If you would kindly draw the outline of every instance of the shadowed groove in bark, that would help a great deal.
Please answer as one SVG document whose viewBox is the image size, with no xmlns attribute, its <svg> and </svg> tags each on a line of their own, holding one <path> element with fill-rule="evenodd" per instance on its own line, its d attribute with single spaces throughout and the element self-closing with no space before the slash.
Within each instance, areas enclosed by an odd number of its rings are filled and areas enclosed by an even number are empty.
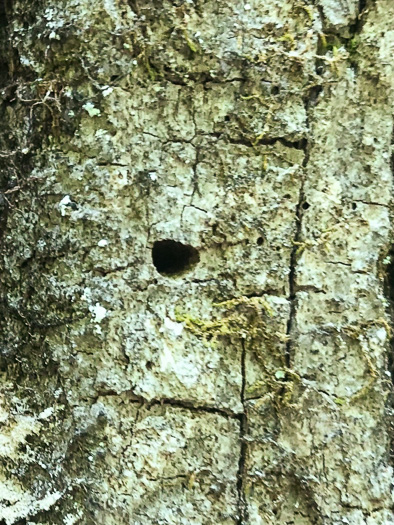
<svg viewBox="0 0 394 525">
<path fill-rule="evenodd" d="M 322 40 L 319 44 L 319 55 L 323 55 L 327 52 L 325 48 L 328 42 L 330 47 L 332 46 L 345 48 L 349 54 L 348 60 L 351 67 L 355 74 L 357 74 L 358 65 L 357 54 L 357 48 L 358 44 L 357 39 L 361 32 L 365 23 L 365 15 L 367 14 L 370 7 L 375 4 L 376 0 L 359 0 L 358 4 L 356 17 L 353 23 L 346 28 L 347 30 L 346 34 L 343 33 L 343 27 L 338 30 L 332 27 L 326 27 L 327 23 L 323 8 L 316 0 L 315 2 L 322 24 L 324 40 L 326 43 L 322 46 Z M 317 59 L 318 66 L 317 69 L 317 73 L 322 74 L 318 70 L 322 68 L 322 63 Z"/>
<path fill-rule="evenodd" d="M 384 281 L 383 286 L 384 294 L 388 303 L 388 315 L 390 322 L 389 344 L 387 354 L 387 370 L 392 384 L 394 385 L 394 335 L 393 331 L 394 325 L 394 242 L 393 244 L 394 236 L 393 226 L 392 224 L 391 240 L 392 244 L 385 258 L 389 262 L 384 269 Z M 392 389 L 388 399 L 387 414 L 387 425 L 390 437 L 390 442 L 388 455 L 390 464 L 394 466 L 394 393 Z M 394 116 L 393 118 L 393 125 L 391 139 L 390 169 L 392 176 L 392 188 L 394 188 Z"/>
<path fill-rule="evenodd" d="M 288 339 L 286 346 L 285 362 L 287 367 L 291 368 L 291 355 L 293 343 L 292 338 L 296 313 L 296 270 L 298 254 L 301 238 L 302 217 L 305 210 L 309 208 L 309 204 L 305 200 L 304 190 L 305 174 L 309 159 L 310 140 L 305 139 L 301 142 L 304 153 L 304 157 L 302 165 L 303 169 L 303 173 L 298 202 L 296 208 L 295 213 L 296 227 L 290 259 L 289 286 L 290 313 L 287 325 L 286 335 Z M 311 89 L 308 97 L 305 102 L 305 109 L 308 128 L 310 120 L 309 117 L 310 107 L 314 105 L 322 89 L 319 85 Z"/>
<path fill-rule="evenodd" d="M 245 404 L 246 374 L 246 350 L 244 341 L 242 341 L 241 366 L 242 379 L 241 392 L 241 401 L 245 411 L 239 416 L 240 426 L 240 452 L 237 484 L 238 498 L 238 516 L 237 525 L 244 525 L 248 519 L 248 515 L 245 494 L 245 479 L 246 467 L 247 445 L 245 438 L 247 430 L 247 416 Z"/>
<path fill-rule="evenodd" d="M 394 323 L 394 245 L 392 245 L 388 255 L 390 261 L 386 268 L 384 286 L 386 298 L 388 300 L 391 320 L 391 326 L 393 329 Z M 388 357 L 388 369 L 390 373 L 391 379 L 394 385 L 394 336 L 392 333 L 390 341 L 390 347 Z M 391 143 L 392 151 L 390 159 L 390 166 L 394 185 L 394 130 L 393 130 Z"/>
<path fill-rule="evenodd" d="M 343 40 L 347 42 L 353 38 L 361 32 L 364 22 L 363 15 L 368 11 L 366 11 L 370 3 L 371 5 L 374 1 L 370 2 L 367 0 L 359 0 L 356 19 L 353 25 L 351 25 L 349 29 L 350 37 Z"/>
<path fill-rule="evenodd" d="M 14 146 L 10 144 L 13 135 L 4 133 L 0 140 L 0 166 L 1 178 L 0 176 L 1 187 L 4 188 L 0 193 L 0 239 L 2 238 L 6 227 L 8 211 L 9 211 L 9 199 L 6 195 L 9 186 L 10 174 L 14 166 L 15 155 Z M 1 52 L 0 65 L 0 88 L 6 88 L 10 81 L 10 61 L 9 52 L 8 19 L 7 14 L 10 8 L 9 3 L 10 0 L 0 0 L 0 48 Z M 6 103 L 0 104 L 0 117 L 3 123 L 3 128 L 7 122 L 6 109 Z"/>
<path fill-rule="evenodd" d="M 190 401 L 165 398 L 148 400 L 140 396 L 133 394 L 129 401 L 132 403 L 137 403 L 149 408 L 160 405 L 161 406 L 170 406 L 176 408 L 188 410 L 195 413 L 202 412 L 210 413 L 218 415 L 222 417 L 233 419 L 239 419 L 243 417 L 244 413 L 235 413 L 227 410 L 212 406 L 200 405 Z M 100 391 L 99 397 L 119 395 L 114 391 L 109 391 L 104 393 Z"/>
<path fill-rule="evenodd" d="M 303 188 L 304 184 L 304 177 L 303 179 L 299 196 L 299 200 L 297 205 L 295 214 L 296 222 L 296 230 L 293 242 L 293 247 L 290 259 L 289 284 L 289 290 L 290 312 L 287 327 L 286 335 L 288 339 L 286 345 L 286 352 L 285 357 L 286 365 L 289 369 L 291 365 L 291 353 L 293 344 L 292 337 L 294 326 L 296 311 L 296 269 L 299 244 L 301 236 L 301 225 L 303 209 L 304 196 L 304 192 Z M 305 152 L 305 156 L 303 165 L 305 169 L 307 160 L 305 160 L 307 157 Z"/>
<path fill-rule="evenodd" d="M 5 0 L 2 0 L 0 3 L 0 27 L 3 27 L 7 25 L 7 20 L 6 11 Z"/>
<path fill-rule="evenodd" d="M 0 66 L 0 87 L 5 88 L 9 80 L 9 62 L 8 49 L 9 43 L 8 30 L 8 18 L 7 14 L 9 10 L 8 0 L 0 0 L 0 47 L 1 51 Z"/>
<path fill-rule="evenodd" d="M 342 40 L 347 41 L 354 37 L 358 33 L 360 32 L 364 22 L 362 18 L 368 7 L 376 2 L 376 0 L 359 0 L 358 5 L 356 19 L 354 23 L 349 27 L 349 32 L 351 36 L 349 38 L 345 38 Z M 324 8 L 320 4 L 319 0 L 314 0 L 313 3 L 316 7 L 319 13 L 323 26 L 324 33 L 329 34 L 331 31 L 326 31 L 325 24 Z"/>
</svg>

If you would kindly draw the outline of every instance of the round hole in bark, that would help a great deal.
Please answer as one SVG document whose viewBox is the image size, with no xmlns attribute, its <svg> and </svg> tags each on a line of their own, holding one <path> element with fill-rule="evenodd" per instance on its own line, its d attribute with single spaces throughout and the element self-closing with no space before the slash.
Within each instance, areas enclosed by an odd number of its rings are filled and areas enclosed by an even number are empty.
<svg viewBox="0 0 394 525">
<path fill-rule="evenodd" d="M 304 202 L 302 206 L 303 209 L 306 210 L 310 207 L 310 204 L 308 202 Z"/>
<path fill-rule="evenodd" d="M 182 244 L 181 242 L 165 239 L 167 240 L 156 241 L 153 246 L 152 255 L 153 263 L 159 273 L 163 275 L 174 275 L 189 270 L 194 265 L 199 262 L 199 255 L 197 250 L 193 246 Z"/>
<path fill-rule="evenodd" d="M 264 239 L 263 237 L 259 237 L 257 240 L 257 245 L 260 246 L 264 243 Z"/>
</svg>

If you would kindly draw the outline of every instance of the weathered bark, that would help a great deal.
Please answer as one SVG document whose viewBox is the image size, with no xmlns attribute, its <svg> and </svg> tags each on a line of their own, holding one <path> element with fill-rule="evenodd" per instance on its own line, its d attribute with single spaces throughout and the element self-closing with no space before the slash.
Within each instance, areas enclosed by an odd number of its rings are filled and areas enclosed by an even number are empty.
<svg viewBox="0 0 394 525">
<path fill-rule="evenodd" d="M 9 0 L 1 3 L 1 228 L 0 320 L 1 419 L 0 524 L 219 524 L 373 525 L 394 524 L 391 445 L 390 302 L 394 297 L 394 263 L 390 263 L 392 234 L 389 215 L 392 198 L 391 140 L 393 127 L 394 3 L 390 0 L 265 0 L 150 0 Z"/>
</svg>

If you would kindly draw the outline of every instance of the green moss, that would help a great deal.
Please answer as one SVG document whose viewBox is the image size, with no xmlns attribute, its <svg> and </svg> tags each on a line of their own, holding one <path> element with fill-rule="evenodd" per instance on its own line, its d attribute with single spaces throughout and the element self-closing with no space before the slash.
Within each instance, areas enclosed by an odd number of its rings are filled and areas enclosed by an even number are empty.
<svg viewBox="0 0 394 525">
<path fill-rule="evenodd" d="M 358 36 L 353 37 L 355 38 L 350 39 L 346 46 L 347 50 L 351 56 L 356 54 L 360 45 L 360 37 Z"/>
<path fill-rule="evenodd" d="M 293 398 L 295 385 L 300 382 L 300 376 L 286 366 L 282 345 L 288 337 L 272 329 L 273 320 L 275 313 L 268 301 L 263 297 L 250 297 L 242 296 L 213 304 L 215 312 L 211 319 L 201 319 L 175 309 L 175 317 L 178 322 L 182 322 L 187 330 L 200 339 L 207 345 L 216 345 L 221 338 L 228 337 L 242 341 L 238 348 L 245 348 L 250 355 L 254 355 L 261 368 L 261 378 L 252 385 L 248 387 L 246 393 L 247 397 L 260 396 L 265 399 L 267 396 L 290 407 Z"/>
<path fill-rule="evenodd" d="M 212 320 L 205 320 L 196 318 L 181 312 L 177 308 L 175 311 L 176 321 L 184 323 L 186 328 L 194 334 L 205 339 L 215 340 L 221 336 L 233 336 L 248 340 L 256 336 L 261 336 L 261 332 L 264 327 L 264 316 L 272 317 L 274 314 L 272 309 L 268 302 L 262 297 L 257 297 L 249 298 L 244 296 L 213 304 L 213 306 L 219 310 L 224 310 L 219 318 L 215 315 Z"/>
<path fill-rule="evenodd" d="M 319 33 L 318 55 L 326 55 L 329 51 L 333 51 L 334 49 L 338 49 L 344 45 L 338 36 L 334 34 L 324 33 Z"/>
<path fill-rule="evenodd" d="M 290 49 L 294 49 L 296 44 L 295 41 L 294 35 L 290 33 L 285 33 L 285 34 L 277 40 L 280 42 L 285 42 L 289 44 Z"/>
<path fill-rule="evenodd" d="M 190 50 L 194 53 L 198 53 L 200 50 L 198 46 L 196 44 L 190 37 L 185 29 L 182 32 L 186 42 Z"/>
<path fill-rule="evenodd" d="M 296 372 L 286 367 L 279 368 L 273 373 L 263 366 L 263 378 L 257 381 L 246 389 L 246 398 L 253 398 L 257 395 L 260 396 L 255 405 L 257 407 L 269 400 L 282 407 L 295 407 L 296 403 L 294 401 L 297 396 L 296 386 L 301 385 L 301 378 Z"/>
</svg>

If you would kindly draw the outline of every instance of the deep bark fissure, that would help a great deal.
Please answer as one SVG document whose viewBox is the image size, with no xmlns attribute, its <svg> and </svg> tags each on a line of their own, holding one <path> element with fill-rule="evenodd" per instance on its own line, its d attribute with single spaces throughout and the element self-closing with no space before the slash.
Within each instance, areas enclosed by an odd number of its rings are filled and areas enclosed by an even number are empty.
<svg viewBox="0 0 394 525">
<path fill-rule="evenodd" d="M 288 148 L 293 148 L 299 150 L 304 150 L 306 145 L 306 139 L 302 139 L 297 141 L 293 141 L 289 140 L 284 137 L 273 137 L 259 138 L 254 141 L 246 139 L 234 139 L 228 136 L 227 139 L 230 144 L 248 146 L 246 147 L 267 146 L 273 146 L 279 143 Z M 222 133 L 217 133 L 215 134 L 218 139 L 226 135 Z"/>
<path fill-rule="evenodd" d="M 0 0 L 0 28 L 3 28 L 7 26 L 9 22 L 9 17 L 11 10 L 13 2 L 13 0 Z"/>
<path fill-rule="evenodd" d="M 290 257 L 289 284 L 289 293 L 290 311 L 288 320 L 286 333 L 287 339 L 285 354 L 285 363 L 288 368 L 291 368 L 291 355 L 294 342 L 292 336 L 293 333 L 297 307 L 296 300 L 296 294 L 297 290 L 296 281 L 296 269 L 302 234 L 302 219 L 304 211 L 305 198 L 304 189 L 307 166 L 309 161 L 309 157 L 311 145 L 310 132 L 310 110 L 315 104 L 322 90 L 322 86 L 315 86 L 310 90 L 308 98 L 304 101 L 307 127 L 308 131 L 308 137 L 299 142 L 304 152 L 304 156 L 302 164 L 302 177 L 298 200 L 295 211 L 295 219 L 296 223 L 295 230 L 295 234 L 293 240 L 293 246 Z"/>
<path fill-rule="evenodd" d="M 389 307 L 389 312 L 391 328 L 393 331 L 394 323 L 394 245 L 393 243 L 386 257 L 388 259 L 388 263 L 385 269 L 384 282 L 384 291 Z M 388 370 L 390 374 L 391 381 L 394 385 L 394 335 L 392 331 L 390 335 L 390 342 L 387 359 Z M 392 182 L 394 186 L 394 126 L 393 129 L 391 139 L 390 169 L 392 176 Z M 392 231 L 392 243 L 394 235 Z"/>
<path fill-rule="evenodd" d="M 291 353 L 293 344 L 292 337 L 296 313 L 296 271 L 298 252 L 301 235 L 302 204 L 304 199 L 303 186 L 303 181 L 299 196 L 299 200 L 297 205 L 295 214 L 296 218 L 296 230 L 293 243 L 294 245 L 292 249 L 290 260 L 289 283 L 289 290 L 290 312 L 287 327 L 286 335 L 288 339 L 286 345 L 285 361 L 288 368 L 291 366 Z"/>
<path fill-rule="evenodd" d="M 394 324 L 394 245 L 392 245 L 388 255 L 389 263 L 386 267 L 384 284 L 385 286 L 385 294 L 389 304 L 389 313 L 391 320 L 391 327 L 393 330 Z M 390 344 L 387 361 L 388 367 L 390 374 L 391 381 L 394 385 L 394 335 L 392 332 L 390 339 Z M 394 185 L 394 130 L 393 130 L 391 142 L 391 147 L 392 149 L 390 157 L 390 167 L 392 175 L 392 180 Z"/>
<path fill-rule="evenodd" d="M 357 50 L 358 43 L 357 39 L 361 32 L 365 23 L 365 19 L 364 15 L 368 12 L 368 8 L 375 3 L 375 0 L 359 0 L 358 4 L 356 17 L 353 23 L 345 29 L 345 33 L 343 27 L 336 29 L 332 27 L 326 27 L 326 19 L 323 7 L 317 4 L 316 6 L 321 20 L 323 31 L 323 38 L 319 45 L 319 55 L 324 55 L 329 50 L 340 47 L 345 48 L 348 52 L 349 65 L 356 74 L 358 69 Z M 319 68 L 317 68 L 317 73 Z"/>
<path fill-rule="evenodd" d="M 184 409 L 194 412 L 203 412 L 215 414 L 228 419 L 240 419 L 245 414 L 241 413 L 233 412 L 230 410 L 223 409 L 216 407 L 204 405 L 200 405 L 192 401 L 164 398 L 149 400 L 130 392 L 132 396 L 129 401 L 131 403 L 136 403 L 140 404 L 148 409 L 157 406 L 170 406 L 175 408 Z M 116 396 L 120 394 L 115 391 L 108 391 L 104 392 L 99 392 L 97 397 Z M 121 393 L 127 393 L 126 391 Z"/>
<path fill-rule="evenodd" d="M 304 192 L 305 172 L 308 160 L 308 142 L 306 142 L 304 150 L 305 154 L 303 162 L 303 173 L 298 203 L 297 203 L 295 212 L 296 224 L 296 228 L 293 242 L 293 246 L 290 257 L 289 286 L 289 294 L 290 310 L 286 333 L 287 339 L 285 357 L 286 367 L 291 368 L 291 355 L 294 342 L 292 339 L 296 314 L 296 271 L 297 263 L 302 231 L 302 222 L 303 208 L 302 208 L 305 198 Z"/>
<path fill-rule="evenodd" d="M 243 413 L 239 416 L 240 428 L 240 453 L 238 467 L 237 489 L 238 493 L 238 516 L 237 525 L 244 525 L 247 521 L 248 517 L 247 504 L 245 494 L 246 461 L 247 455 L 247 443 L 245 440 L 247 429 L 247 414 L 245 402 L 246 378 L 246 351 L 245 342 L 241 341 L 242 350 L 241 357 L 241 372 L 242 376 L 241 393 L 241 401 L 244 408 Z"/>
</svg>

